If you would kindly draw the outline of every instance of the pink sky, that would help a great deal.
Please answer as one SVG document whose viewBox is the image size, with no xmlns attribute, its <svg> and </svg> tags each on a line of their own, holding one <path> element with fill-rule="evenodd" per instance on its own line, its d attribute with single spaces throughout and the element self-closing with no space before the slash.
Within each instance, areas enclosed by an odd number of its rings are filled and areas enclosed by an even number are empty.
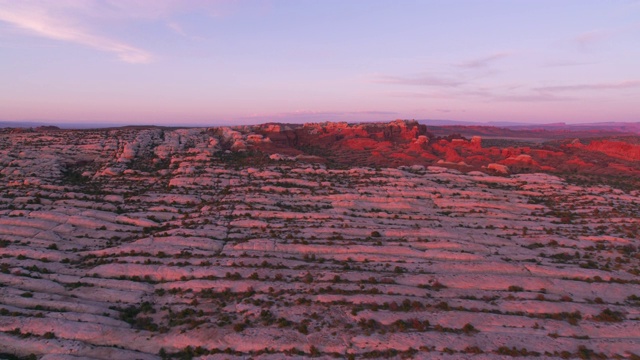
<svg viewBox="0 0 640 360">
<path fill-rule="evenodd" d="M 258 1 L 96 0 L 20 1 L 0 0 L 0 120 L 175 125 L 258 123 L 272 121 L 377 121 L 397 119 L 446 119 L 468 121 L 561 122 L 640 121 L 640 47 L 640 1 L 553 0 L 479 1 L 466 0 L 401 2 L 387 1 L 307 1 L 285 0 Z"/>
</svg>

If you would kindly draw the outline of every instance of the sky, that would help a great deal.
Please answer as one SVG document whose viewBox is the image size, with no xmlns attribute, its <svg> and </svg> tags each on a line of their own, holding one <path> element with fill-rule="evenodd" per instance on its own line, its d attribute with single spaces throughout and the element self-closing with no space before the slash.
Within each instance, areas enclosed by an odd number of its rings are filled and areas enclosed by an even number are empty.
<svg viewBox="0 0 640 360">
<path fill-rule="evenodd" d="M 0 0 L 0 120 L 96 124 L 218 125 L 273 122 L 380 121 L 399 119 L 443 119 L 480 122 L 576 123 L 640 121 L 640 0 L 196 0 Z"/>
</svg>

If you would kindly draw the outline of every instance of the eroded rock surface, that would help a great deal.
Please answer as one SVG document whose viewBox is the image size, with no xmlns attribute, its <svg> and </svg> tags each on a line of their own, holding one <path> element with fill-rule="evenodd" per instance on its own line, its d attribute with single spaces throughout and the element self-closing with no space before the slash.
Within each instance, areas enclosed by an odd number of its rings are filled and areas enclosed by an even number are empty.
<svg viewBox="0 0 640 360">
<path fill-rule="evenodd" d="M 640 297 L 638 237 L 640 193 L 599 184 L 575 185 L 558 176 L 540 172 L 518 173 L 518 166 L 544 166 L 541 159 L 557 156 L 549 149 L 482 148 L 480 140 L 433 138 L 422 126 L 397 121 L 388 126 L 332 124 L 287 127 L 273 124 L 254 128 L 167 129 L 139 128 L 82 131 L 4 132 L 0 140 L 0 353 L 56 359 L 263 358 L 303 357 L 490 358 L 515 356 L 537 358 L 627 358 L 640 355 Z M 363 158 L 346 167 L 304 145 L 325 140 L 325 147 Z M 405 167 L 361 166 L 377 156 L 398 160 Z M 495 159 L 508 159 L 510 175 L 497 175 L 506 164 Z"/>
</svg>

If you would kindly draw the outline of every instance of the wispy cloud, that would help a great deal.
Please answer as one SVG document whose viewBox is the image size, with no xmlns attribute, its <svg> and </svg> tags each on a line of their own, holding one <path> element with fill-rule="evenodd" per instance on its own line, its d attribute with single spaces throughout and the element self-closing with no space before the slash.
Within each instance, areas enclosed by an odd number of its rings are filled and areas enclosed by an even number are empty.
<svg viewBox="0 0 640 360">
<path fill-rule="evenodd" d="M 599 90 L 609 90 L 622 89 L 635 88 L 640 87 L 640 80 L 627 80 L 629 81 L 596 83 L 586 84 L 566 85 L 552 86 L 548 86 L 536 88 L 534 89 L 541 92 L 557 92 L 576 91 Z"/>
<path fill-rule="evenodd" d="M 577 99 L 565 96 L 560 96 L 552 94 L 538 93 L 534 93 L 532 94 L 508 95 L 496 95 L 490 96 L 490 100 L 494 101 L 511 102 L 526 102 L 530 103 L 547 102 L 557 102 L 572 101 Z"/>
<path fill-rule="evenodd" d="M 440 87 L 456 87 L 465 84 L 465 81 L 453 78 L 441 77 L 424 74 L 412 76 L 395 76 L 383 75 L 375 76 L 372 81 L 378 83 L 386 84 L 409 85 L 421 86 Z"/>
<path fill-rule="evenodd" d="M 543 102 L 549 102 L 572 101 L 576 98 L 534 90 L 526 89 L 517 93 L 515 93 L 506 88 L 499 87 L 497 88 L 482 88 L 463 90 L 457 90 L 441 92 L 432 92 L 428 93 L 420 92 L 396 92 L 388 93 L 389 96 L 408 98 L 427 99 L 461 99 L 474 101 L 505 102 L 528 102 L 532 103 Z"/>
<path fill-rule="evenodd" d="M 572 92 L 591 91 L 601 91 L 625 89 L 640 88 L 640 80 L 631 80 L 627 81 L 594 83 L 586 84 L 563 85 L 536 87 L 538 88 L 523 89 L 519 93 L 505 92 L 504 89 L 485 89 L 466 93 L 466 95 L 484 99 L 490 101 L 513 102 L 558 102 L 586 100 L 577 95 L 573 96 Z"/>
<path fill-rule="evenodd" d="M 404 98 L 415 98 L 419 99 L 423 98 L 428 99 L 428 98 L 433 99 L 447 99 L 454 98 L 455 94 L 443 91 L 420 92 L 396 91 L 391 92 L 385 92 L 384 95 L 393 97 Z"/>
<path fill-rule="evenodd" d="M 616 32 L 612 30 L 605 30 L 599 29 L 580 33 L 571 40 L 582 48 L 587 48 L 587 47 L 600 42 L 606 40 L 612 36 Z"/>
<path fill-rule="evenodd" d="M 88 28 L 79 25 L 79 21 L 68 15 L 66 11 L 70 6 L 77 10 L 79 5 L 86 5 L 86 2 L 79 2 L 75 4 L 63 1 L 50 3 L 29 1 L 0 1 L 0 21 L 3 21 L 31 34 L 51 39 L 78 44 L 98 50 L 115 54 L 121 61 L 132 63 L 147 63 L 151 61 L 152 55 L 146 51 L 117 40 L 95 34 Z"/>
<path fill-rule="evenodd" d="M 285 112 L 273 114 L 270 116 L 279 117 L 315 117 L 338 116 L 348 116 L 371 115 L 396 115 L 396 112 L 384 111 L 373 111 L 375 110 L 367 111 L 321 111 L 303 110 L 299 110 L 301 111 Z"/>
<path fill-rule="evenodd" d="M 569 61 L 552 61 L 554 62 L 549 62 L 542 65 L 542 67 L 550 68 L 559 67 L 569 67 L 580 66 L 591 65 L 595 64 L 595 62 L 591 62 Z"/>
<path fill-rule="evenodd" d="M 249 116 L 239 117 L 235 120 L 252 121 L 290 121 L 294 122 L 305 121 L 312 121 L 341 120 L 378 119 L 380 118 L 389 119 L 399 116 L 399 113 L 391 111 L 378 111 L 374 110 L 368 111 L 325 111 L 303 110 L 296 111 L 275 113 L 253 114 Z"/>
<path fill-rule="evenodd" d="M 499 52 L 487 56 L 474 59 L 456 64 L 457 67 L 466 68 L 481 68 L 486 67 L 497 60 L 508 57 L 512 54 L 508 52 Z"/>
<path fill-rule="evenodd" d="M 184 36 L 186 37 L 187 35 L 182 26 L 176 22 L 169 22 L 168 24 L 167 22 L 167 27 L 172 30 L 176 33 L 182 36 Z"/>
<path fill-rule="evenodd" d="M 223 16 L 222 11 L 233 7 L 236 1 L 232 0 L 138 0 L 102 0 L 98 1 L 94 0 L 83 0 L 91 4 L 92 13 L 97 16 L 108 17 L 120 19 L 126 18 L 135 19 L 165 19 L 180 13 L 192 11 L 197 11 L 212 17 Z"/>
<path fill-rule="evenodd" d="M 520 87 L 518 86 L 509 86 L 505 87 L 477 88 L 477 89 L 460 92 L 459 96 L 464 97 L 480 99 L 484 101 L 499 102 L 527 102 L 531 103 L 546 102 L 570 101 L 575 99 L 571 97 L 548 93 L 534 89 L 523 88 L 516 92 L 513 90 Z"/>
</svg>

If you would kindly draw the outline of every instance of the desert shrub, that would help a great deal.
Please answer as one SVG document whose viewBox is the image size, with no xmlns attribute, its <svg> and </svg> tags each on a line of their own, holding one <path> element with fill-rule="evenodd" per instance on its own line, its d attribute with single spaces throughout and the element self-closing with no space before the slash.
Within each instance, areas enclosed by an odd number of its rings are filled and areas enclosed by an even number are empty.
<svg viewBox="0 0 640 360">
<path fill-rule="evenodd" d="M 537 356 L 541 355 L 537 352 L 533 351 L 528 351 L 526 348 L 518 349 L 515 347 L 510 348 L 506 346 L 500 346 L 495 352 L 500 355 L 504 355 L 513 357 L 526 356 Z"/>
<path fill-rule="evenodd" d="M 297 330 L 301 333 L 306 335 L 307 333 L 308 335 L 308 328 L 307 324 L 303 323 L 302 323 L 297 326 Z"/>
<path fill-rule="evenodd" d="M 120 312 L 119 318 L 124 321 L 128 323 L 137 329 L 142 329 L 150 331 L 158 331 L 158 326 L 153 321 L 150 317 L 141 317 L 137 315 L 143 314 L 154 313 L 156 312 L 151 303 L 146 301 L 138 305 L 131 305 L 125 308 L 115 307 L 113 306 L 109 308 Z"/>
<path fill-rule="evenodd" d="M 608 359 L 608 358 L 605 354 L 601 353 L 597 353 L 592 350 L 587 348 L 583 345 L 580 345 L 578 348 L 577 354 L 576 354 L 579 359 Z"/>
<path fill-rule="evenodd" d="M 483 353 L 483 350 L 476 346 L 468 346 L 463 350 L 462 351 L 463 353 L 472 354 L 479 354 Z"/>
<path fill-rule="evenodd" d="M 570 324 L 574 326 L 578 324 L 578 321 L 582 319 L 582 314 L 578 310 L 573 312 L 569 312 L 549 313 L 543 313 L 535 315 L 538 318 L 543 318 L 566 321 Z"/>
<path fill-rule="evenodd" d="M 463 326 L 462 330 L 465 334 L 469 335 L 474 334 L 479 332 L 472 324 L 468 323 Z"/>
<path fill-rule="evenodd" d="M 302 282 L 306 284 L 309 284 L 313 282 L 313 277 L 308 271 L 302 278 Z"/>
<path fill-rule="evenodd" d="M 610 308 L 606 308 L 597 315 L 593 316 L 593 320 L 601 322 L 622 322 L 626 318 L 624 314 L 618 311 L 614 311 L 609 309 Z"/>
</svg>

